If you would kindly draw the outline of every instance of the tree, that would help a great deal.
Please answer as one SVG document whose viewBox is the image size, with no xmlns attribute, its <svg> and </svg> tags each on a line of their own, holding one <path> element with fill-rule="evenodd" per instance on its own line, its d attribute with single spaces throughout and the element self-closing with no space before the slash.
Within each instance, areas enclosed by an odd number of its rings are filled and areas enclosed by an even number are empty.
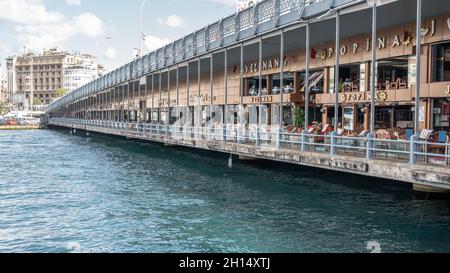
<svg viewBox="0 0 450 273">
<path fill-rule="evenodd" d="M 0 115 L 3 115 L 8 113 L 10 109 L 4 102 L 0 102 Z"/>
<path fill-rule="evenodd" d="M 295 107 L 294 114 L 294 126 L 297 128 L 302 128 L 304 127 L 305 119 L 305 112 L 303 108 L 299 107 Z"/>
<path fill-rule="evenodd" d="M 58 88 L 56 91 L 56 97 L 59 97 L 57 98 L 65 96 L 67 94 L 67 90 L 63 88 Z"/>
<path fill-rule="evenodd" d="M 42 105 L 43 103 L 39 98 L 35 97 L 33 99 L 33 105 Z"/>
</svg>

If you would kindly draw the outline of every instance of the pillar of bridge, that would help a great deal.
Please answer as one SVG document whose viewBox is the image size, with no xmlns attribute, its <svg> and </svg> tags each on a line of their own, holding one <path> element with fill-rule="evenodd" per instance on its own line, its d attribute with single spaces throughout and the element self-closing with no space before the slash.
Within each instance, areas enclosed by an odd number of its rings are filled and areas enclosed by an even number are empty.
<svg viewBox="0 0 450 273">
<path fill-rule="evenodd" d="M 259 159 L 255 157 L 251 157 L 240 155 L 239 156 L 239 160 L 242 161 L 254 161 Z"/>
<path fill-rule="evenodd" d="M 434 195 L 450 195 L 450 190 L 448 189 L 430 186 L 418 184 L 413 184 L 413 191 L 419 194 Z"/>
<path fill-rule="evenodd" d="M 168 143 L 164 143 L 164 146 L 167 147 L 176 147 L 179 145 Z"/>
</svg>

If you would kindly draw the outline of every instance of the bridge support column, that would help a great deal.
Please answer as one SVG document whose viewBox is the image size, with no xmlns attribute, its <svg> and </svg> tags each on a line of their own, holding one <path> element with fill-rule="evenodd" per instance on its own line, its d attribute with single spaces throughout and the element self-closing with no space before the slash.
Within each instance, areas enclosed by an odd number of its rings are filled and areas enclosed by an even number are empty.
<svg viewBox="0 0 450 273">
<path fill-rule="evenodd" d="M 239 160 L 242 161 L 253 161 L 258 160 L 257 158 L 253 157 L 246 156 L 240 155 L 239 156 Z"/>
<path fill-rule="evenodd" d="M 164 143 L 164 146 L 167 147 L 177 147 L 178 145 L 173 144 L 169 143 Z"/>
<path fill-rule="evenodd" d="M 413 184 L 413 190 L 415 193 L 424 194 L 443 195 L 450 195 L 450 191 L 449 189 L 441 188 L 430 186 L 418 184 Z"/>
</svg>

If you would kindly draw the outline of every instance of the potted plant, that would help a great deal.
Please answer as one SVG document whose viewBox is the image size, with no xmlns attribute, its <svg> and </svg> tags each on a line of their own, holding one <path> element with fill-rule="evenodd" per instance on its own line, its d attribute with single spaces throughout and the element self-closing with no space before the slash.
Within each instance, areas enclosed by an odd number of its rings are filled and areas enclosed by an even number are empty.
<svg viewBox="0 0 450 273">
<path fill-rule="evenodd" d="M 305 120 L 305 112 L 303 108 L 299 107 L 296 106 L 294 112 L 294 126 L 297 128 L 304 128 Z"/>
</svg>

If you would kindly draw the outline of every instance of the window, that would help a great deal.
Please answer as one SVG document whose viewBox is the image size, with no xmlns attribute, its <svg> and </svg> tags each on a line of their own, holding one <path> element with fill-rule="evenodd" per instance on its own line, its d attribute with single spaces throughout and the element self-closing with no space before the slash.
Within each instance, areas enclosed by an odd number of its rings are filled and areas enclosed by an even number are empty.
<svg viewBox="0 0 450 273">
<path fill-rule="evenodd" d="M 446 98 L 447 99 L 436 99 L 434 102 L 433 115 L 434 113 L 434 128 L 437 130 L 443 130 L 448 131 L 450 126 L 450 99 Z"/>
<path fill-rule="evenodd" d="M 258 96 L 259 94 L 259 77 L 248 78 L 248 96 Z M 267 81 L 266 77 L 263 77 L 262 80 L 262 95 L 267 95 Z"/>
<path fill-rule="evenodd" d="M 290 125 L 293 124 L 293 123 L 292 106 L 283 106 L 283 123 Z"/>
<path fill-rule="evenodd" d="M 437 82 L 450 81 L 450 43 L 443 43 L 445 44 L 440 44 L 432 46 L 432 82 Z"/>
<path fill-rule="evenodd" d="M 391 89 L 403 89 L 407 88 L 408 84 L 408 80 L 410 65 L 408 57 L 400 57 L 398 58 L 393 58 L 389 59 L 381 60 L 377 62 L 377 72 L 378 84 L 377 82 L 378 89 L 384 90 Z"/>
<path fill-rule="evenodd" d="M 392 128 L 391 125 L 391 115 L 393 111 L 394 110 L 388 107 L 377 107 L 376 110 L 376 116 L 375 114 L 376 123 L 375 128 L 378 129 L 385 129 Z"/>
<path fill-rule="evenodd" d="M 309 85 L 309 92 L 313 94 L 319 93 L 323 93 L 324 89 L 324 69 L 320 69 L 318 70 L 310 70 Z M 307 72 L 304 71 L 300 72 L 300 80 L 301 92 L 304 92 L 304 88 L 306 83 L 306 73 Z"/>
<path fill-rule="evenodd" d="M 292 93 L 295 91 L 294 88 L 294 74 L 285 72 L 284 74 L 283 72 L 283 87 L 284 93 Z M 278 72 L 277 74 L 273 74 L 271 77 L 271 90 L 270 94 L 273 95 L 280 94 L 281 89 L 280 88 L 280 75 Z"/>
</svg>

